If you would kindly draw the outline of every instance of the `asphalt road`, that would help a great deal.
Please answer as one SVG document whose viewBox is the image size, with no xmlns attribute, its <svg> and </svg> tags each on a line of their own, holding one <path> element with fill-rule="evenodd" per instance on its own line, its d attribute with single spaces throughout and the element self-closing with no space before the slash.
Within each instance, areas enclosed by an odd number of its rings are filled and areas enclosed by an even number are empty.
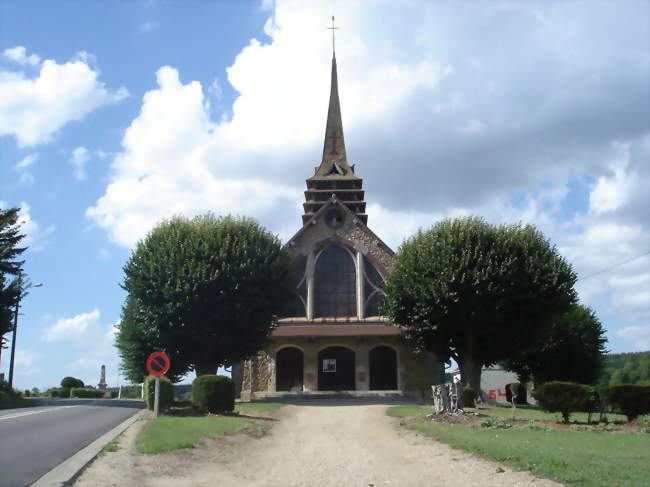
<svg viewBox="0 0 650 487">
<path fill-rule="evenodd" d="M 42 406 L 7 410 L 0 410 L 0 487 L 20 487 L 28 485 L 111 429 L 130 417 L 144 407 L 141 401 L 82 399 L 76 400 L 55 399 L 42 401 Z"/>
</svg>

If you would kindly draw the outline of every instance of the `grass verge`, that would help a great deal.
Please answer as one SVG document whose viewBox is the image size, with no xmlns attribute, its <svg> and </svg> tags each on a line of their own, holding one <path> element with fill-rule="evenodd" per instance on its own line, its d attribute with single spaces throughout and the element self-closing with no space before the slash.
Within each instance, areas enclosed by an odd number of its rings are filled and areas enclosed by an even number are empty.
<svg viewBox="0 0 650 487">
<path fill-rule="evenodd" d="M 281 403 L 263 402 L 244 402 L 242 403 L 236 403 L 235 407 L 235 411 L 241 414 L 253 414 L 266 413 L 278 410 L 285 405 Z"/>
<path fill-rule="evenodd" d="M 102 447 L 102 452 L 107 453 L 116 452 L 119 450 L 119 446 L 117 441 L 118 440 L 114 439 Z"/>
<path fill-rule="evenodd" d="M 462 424 L 446 424 L 423 420 L 420 416 L 431 412 L 430 408 L 420 406 L 423 410 L 419 415 L 415 406 L 396 406 L 389 409 L 388 415 L 411 419 L 401 422 L 407 427 L 457 448 L 471 452 L 488 459 L 503 462 L 515 468 L 529 470 L 535 475 L 552 479 L 568 485 L 577 485 L 587 487 L 622 486 L 620 487 L 650 485 L 650 435 L 626 433 L 605 433 L 590 431 L 564 431 L 527 426 L 504 429 L 484 428 Z"/>
<path fill-rule="evenodd" d="M 232 416 L 209 416 L 203 417 L 181 416 L 162 416 L 153 420 L 148 427 L 137 439 L 137 448 L 140 453 L 157 453 L 163 451 L 182 448 L 190 448 L 203 438 L 210 436 L 232 434 L 254 423 L 251 419 Z"/>
</svg>

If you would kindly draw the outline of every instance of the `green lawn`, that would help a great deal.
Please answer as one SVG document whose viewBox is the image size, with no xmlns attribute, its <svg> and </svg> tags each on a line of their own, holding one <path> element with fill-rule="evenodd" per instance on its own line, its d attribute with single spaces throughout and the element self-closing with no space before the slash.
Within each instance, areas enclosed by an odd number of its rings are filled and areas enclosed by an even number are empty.
<svg viewBox="0 0 650 487">
<path fill-rule="evenodd" d="M 167 450 L 182 448 L 190 448 L 203 438 L 211 436 L 232 434 L 254 423 L 251 419 L 234 416 L 208 416 L 204 417 L 182 416 L 162 416 L 153 420 L 148 427 L 137 439 L 137 448 L 140 453 L 156 453 Z"/>
<path fill-rule="evenodd" d="M 285 405 L 281 403 L 263 402 L 243 402 L 241 403 L 236 403 L 235 410 L 241 414 L 253 414 L 266 413 L 274 411 L 279 409 Z"/>
<path fill-rule="evenodd" d="M 646 434 L 563 431 L 543 429 L 533 429 L 527 426 L 504 429 L 484 428 L 459 424 L 444 424 L 427 421 L 418 418 L 431 412 L 431 408 L 420 406 L 396 406 L 388 410 L 388 415 L 412 419 L 401 422 L 405 426 L 457 448 L 472 452 L 486 458 L 506 463 L 515 468 L 532 471 L 536 475 L 549 478 L 569 485 L 590 486 L 650 486 L 650 435 Z M 507 409 L 480 410 L 484 413 L 498 411 L 493 416 L 502 417 L 502 412 L 509 413 Z M 534 413 L 544 413 L 540 411 L 526 411 Z"/>
</svg>

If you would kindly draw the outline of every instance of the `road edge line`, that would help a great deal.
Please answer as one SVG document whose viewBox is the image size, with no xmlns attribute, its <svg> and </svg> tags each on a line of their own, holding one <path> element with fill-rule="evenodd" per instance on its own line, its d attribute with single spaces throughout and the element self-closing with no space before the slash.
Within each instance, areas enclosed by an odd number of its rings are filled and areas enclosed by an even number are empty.
<svg viewBox="0 0 650 487">
<path fill-rule="evenodd" d="M 124 432 L 129 427 L 144 416 L 148 410 L 144 409 L 127 419 L 65 460 L 35 481 L 30 487 L 61 487 L 69 485 L 74 481 L 84 468 L 94 460 L 102 450 L 105 445 Z"/>
</svg>

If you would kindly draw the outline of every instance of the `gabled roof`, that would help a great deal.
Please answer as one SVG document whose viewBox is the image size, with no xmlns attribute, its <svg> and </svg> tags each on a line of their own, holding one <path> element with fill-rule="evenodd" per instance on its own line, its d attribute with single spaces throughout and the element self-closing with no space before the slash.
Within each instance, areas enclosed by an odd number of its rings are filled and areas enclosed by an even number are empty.
<svg viewBox="0 0 650 487">
<path fill-rule="evenodd" d="M 336 197 L 336 193 L 332 195 L 322 207 L 308 220 L 306 222 L 300 230 L 289 239 L 285 245 L 291 245 L 292 243 L 306 232 L 324 216 L 324 213 L 334 205 L 341 209 L 355 224 L 363 232 L 368 235 L 380 245 L 388 251 L 390 255 L 395 255 L 394 251 L 377 236 L 373 231 L 368 228 L 362 220 Z"/>
</svg>

